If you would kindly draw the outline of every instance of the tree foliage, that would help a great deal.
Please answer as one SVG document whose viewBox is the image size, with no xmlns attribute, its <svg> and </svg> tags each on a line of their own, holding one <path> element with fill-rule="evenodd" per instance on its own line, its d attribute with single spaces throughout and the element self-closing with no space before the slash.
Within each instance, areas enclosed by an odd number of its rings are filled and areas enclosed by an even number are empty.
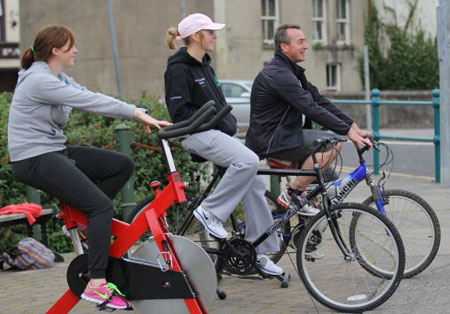
<svg viewBox="0 0 450 314">
<path fill-rule="evenodd" d="M 437 53 L 437 40 L 427 35 L 420 25 L 415 20 L 418 0 L 413 2 L 408 2 L 409 8 L 409 14 L 404 26 L 400 26 L 397 20 L 395 11 L 389 7 L 385 7 L 386 11 L 391 12 L 394 18 L 392 23 L 384 23 L 380 18 L 377 8 L 370 1 L 368 17 L 366 17 L 364 38 L 369 50 L 369 57 L 370 77 L 371 87 L 383 90 L 422 90 L 433 89 L 439 86 L 439 65 Z M 364 79 L 363 57 L 360 60 L 360 70 L 362 82 Z"/>
</svg>

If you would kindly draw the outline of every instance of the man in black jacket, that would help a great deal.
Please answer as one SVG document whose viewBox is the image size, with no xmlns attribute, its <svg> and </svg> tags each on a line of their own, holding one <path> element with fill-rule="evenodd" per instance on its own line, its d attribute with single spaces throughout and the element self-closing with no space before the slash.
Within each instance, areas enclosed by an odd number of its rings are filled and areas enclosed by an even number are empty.
<svg viewBox="0 0 450 314">
<path fill-rule="evenodd" d="M 303 68 L 296 64 L 305 60 L 305 53 L 308 48 L 305 36 L 298 25 L 283 24 L 277 30 L 275 36 L 275 56 L 271 61 L 257 76 L 252 87 L 250 123 L 246 138 L 246 145 L 258 154 L 259 158 L 271 157 L 285 161 L 294 161 L 304 169 L 313 169 L 313 164 L 311 155 L 314 141 L 320 137 L 329 135 L 324 132 L 306 129 L 311 126 L 311 120 L 340 135 L 347 135 L 356 147 L 367 145 L 371 146 L 370 141 L 363 137 L 372 135 L 367 131 L 362 131 L 350 117 L 319 93 L 318 89 L 307 80 Z M 301 195 L 315 178 L 303 176 L 296 178 L 278 199 L 279 203 L 286 207 L 292 202 L 300 204 Z M 327 167 L 337 156 L 336 150 L 328 146 L 322 153 L 316 154 L 323 168 Z M 315 215 L 320 211 L 306 204 L 300 211 L 305 215 Z M 339 144 L 336 148 L 339 152 L 342 148 Z"/>
</svg>

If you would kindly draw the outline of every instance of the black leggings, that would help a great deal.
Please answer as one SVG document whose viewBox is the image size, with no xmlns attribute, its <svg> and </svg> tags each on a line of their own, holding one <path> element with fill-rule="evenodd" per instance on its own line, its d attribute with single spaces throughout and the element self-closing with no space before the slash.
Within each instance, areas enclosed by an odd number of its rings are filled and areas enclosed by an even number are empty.
<svg viewBox="0 0 450 314">
<path fill-rule="evenodd" d="M 134 168 L 134 164 L 131 158 L 124 154 L 96 148 L 68 146 L 66 150 L 58 152 L 52 152 L 12 163 L 12 172 L 15 179 L 50 194 L 63 202 L 80 210 L 86 214 L 88 221 L 89 259 L 90 278 L 105 278 L 105 271 L 107 267 L 111 232 L 111 227 L 114 210 L 112 200 L 117 193 L 130 177 Z"/>
</svg>

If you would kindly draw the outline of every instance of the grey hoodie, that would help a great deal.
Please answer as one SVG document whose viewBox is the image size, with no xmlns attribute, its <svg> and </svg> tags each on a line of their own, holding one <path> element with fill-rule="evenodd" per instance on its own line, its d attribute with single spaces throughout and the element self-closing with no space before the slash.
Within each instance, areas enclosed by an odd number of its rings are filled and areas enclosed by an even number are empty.
<svg viewBox="0 0 450 314">
<path fill-rule="evenodd" d="M 18 161 L 50 152 L 65 150 L 66 138 L 61 128 L 67 123 L 72 108 L 109 117 L 132 119 L 136 106 L 121 101 L 99 93 L 94 93 L 81 86 L 62 72 L 58 78 L 52 73 L 46 62 L 34 62 L 29 69 L 20 71 L 18 81 L 12 101 L 9 114 L 8 135 L 8 146 L 11 162 Z"/>
</svg>

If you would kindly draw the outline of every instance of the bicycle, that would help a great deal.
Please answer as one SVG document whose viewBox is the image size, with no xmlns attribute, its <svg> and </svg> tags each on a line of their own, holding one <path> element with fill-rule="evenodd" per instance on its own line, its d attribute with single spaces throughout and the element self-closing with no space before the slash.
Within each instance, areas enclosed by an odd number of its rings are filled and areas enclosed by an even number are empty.
<svg viewBox="0 0 450 314">
<path fill-rule="evenodd" d="M 431 263 L 434 259 L 439 249 L 441 234 L 439 221 L 436 214 L 430 205 L 420 196 L 411 192 L 399 189 L 385 189 L 386 177 L 384 172 L 377 184 L 375 184 L 371 174 L 368 170 L 363 156 L 369 149 L 367 146 L 357 150 L 360 165 L 349 174 L 343 178 L 329 183 L 328 192 L 328 196 L 331 200 L 332 205 L 335 206 L 342 203 L 345 199 L 358 184 L 365 180 L 371 195 L 361 203 L 376 209 L 391 220 L 397 228 L 400 233 L 405 248 L 406 262 L 403 278 L 410 278 L 424 271 Z M 389 160 L 393 154 L 387 144 L 378 142 L 372 140 L 374 147 L 384 146 L 387 152 L 385 161 L 382 163 L 381 168 L 393 160 Z M 307 188 L 310 191 L 314 190 L 318 185 L 311 185 Z M 351 224 L 357 224 L 356 218 Z M 320 201 L 315 204 L 320 206 Z"/>
<path fill-rule="evenodd" d="M 376 209 L 392 221 L 400 233 L 405 249 L 406 263 L 403 278 L 411 278 L 425 270 L 432 262 L 436 256 L 440 245 L 441 234 L 439 221 L 436 214 L 430 205 L 420 196 L 411 192 L 399 189 L 385 189 L 386 177 L 384 172 L 377 184 L 374 183 L 371 172 L 369 172 L 363 156 L 370 148 L 364 147 L 357 151 L 360 165 L 344 178 L 337 180 L 332 180 L 328 184 L 327 193 L 333 206 L 340 205 L 359 183 L 365 180 L 370 190 L 371 195 L 361 203 Z M 280 230 L 282 249 L 278 254 L 274 255 L 272 259 L 277 262 L 290 246 L 295 248 L 302 229 L 308 218 L 300 216 L 298 222 L 293 228 L 286 228 Z M 266 198 L 273 209 L 274 219 L 279 219 L 284 209 L 277 204 L 276 197 L 270 192 L 266 190 Z M 391 162 L 392 152 L 386 144 L 371 140 L 374 147 L 385 146 L 387 153 L 386 158 L 381 167 Z M 269 165 L 274 168 L 289 170 L 288 166 L 269 160 Z M 318 196 L 317 201 L 313 202 L 315 206 L 321 207 L 320 192 L 316 190 L 312 195 L 311 200 Z M 299 176 L 298 169 L 291 169 L 285 176 Z M 309 185 L 307 191 L 312 192 L 318 187 L 317 183 Z M 271 175 L 277 174 L 269 169 L 258 173 Z M 354 219 L 351 224 L 356 224 L 358 219 Z"/>
<path fill-rule="evenodd" d="M 420 196 L 411 192 L 399 189 L 385 189 L 386 177 L 384 173 L 376 185 L 371 174 L 368 170 L 363 155 L 368 151 L 368 147 L 358 150 L 359 166 L 341 180 L 330 180 L 327 190 L 333 206 L 342 203 L 358 184 L 365 180 L 371 195 L 361 203 L 376 209 L 389 218 L 396 226 L 401 235 L 405 247 L 406 263 L 403 278 L 410 278 L 422 272 L 432 263 L 439 249 L 441 236 L 440 225 L 436 214 L 430 205 Z M 188 195 L 188 202 L 177 209 L 182 213 L 188 213 L 186 218 L 182 220 L 181 225 L 175 224 L 175 233 L 185 235 L 192 226 L 193 217 L 192 212 L 208 195 L 220 178 L 225 169 L 216 166 L 208 185 L 196 195 Z M 281 251 L 268 255 L 276 264 L 290 247 L 295 249 L 301 231 L 309 218 L 302 216 L 298 216 L 298 223 L 289 222 L 279 230 Z M 277 197 L 270 192 L 266 191 L 266 199 L 272 211 L 274 220 L 280 219 L 286 210 L 277 203 Z M 269 166 L 274 169 L 290 169 L 285 176 L 299 176 L 298 169 L 292 169 L 292 165 L 285 165 L 269 159 Z M 233 233 L 245 232 L 245 224 L 239 224 L 236 218 L 230 215 L 231 229 Z M 129 216 L 133 217 L 153 199 L 150 197 L 139 203 Z M 384 146 L 387 152 L 386 160 L 382 163 L 382 167 L 388 163 L 391 155 L 390 148 L 384 143 L 372 141 L 375 147 Z M 211 245 L 214 241 L 204 236 L 197 240 L 203 246 Z M 267 169 L 257 172 L 266 175 L 280 175 L 275 171 Z M 319 197 L 318 201 L 313 202 L 315 206 L 320 207 L 321 203 L 319 192 L 315 193 Z M 317 187 L 317 183 L 309 185 L 308 192 L 312 191 Z M 287 288 L 287 280 L 283 280 L 282 286 Z M 198 178 L 194 186 L 200 185 Z M 195 228 L 193 232 L 199 232 Z"/>
<path fill-rule="evenodd" d="M 171 234 L 166 223 L 166 211 L 174 203 L 186 202 L 184 191 L 186 184 L 182 182 L 174 164 L 169 145 L 168 139 L 203 131 L 211 128 L 231 110 L 230 106 L 223 109 L 211 120 L 211 116 L 215 113 L 214 102 L 209 102 L 202 107 L 188 120 L 160 129 L 158 135 L 168 171 L 169 184 L 155 197 L 152 203 L 130 224 L 114 219 L 112 223 L 112 234 L 115 238 L 110 246 L 108 268 L 106 272 L 107 280 L 116 284 L 138 313 L 178 313 L 182 312 L 197 313 L 206 313 L 212 303 L 217 285 L 216 273 L 210 258 L 202 248 L 187 238 Z M 77 228 L 79 224 L 86 225 L 88 219 L 82 212 L 63 203 L 59 217 L 65 220 L 66 227 L 72 239 L 77 257 L 70 263 L 67 272 L 68 289 L 47 312 L 53 314 L 68 313 L 78 302 L 89 280 L 88 265 L 88 256 L 84 252 Z M 143 243 L 131 253 L 130 247 L 149 229 L 153 236 Z M 102 304 L 99 308 L 103 310 L 106 304 Z"/>
<path fill-rule="evenodd" d="M 297 265 L 304 285 L 314 298 L 329 308 L 340 311 L 359 312 L 375 308 L 386 301 L 395 291 L 402 277 L 405 260 L 403 245 L 399 234 L 394 225 L 384 216 L 366 205 L 353 203 L 343 204 L 332 207 L 327 195 L 326 187 L 322 177 L 322 173 L 314 152 L 313 159 L 315 165 L 314 170 L 296 170 L 296 175 L 315 176 L 319 183 L 319 187 L 312 193 L 308 193 L 304 202 L 312 198 L 314 193 L 320 192 L 323 198 L 324 210 L 313 218 L 310 223 L 306 224 L 301 232 L 297 257 Z M 235 224 L 233 228 L 238 231 L 234 233 L 230 240 L 217 240 L 218 247 L 205 247 L 206 252 L 212 256 L 216 255 L 216 267 L 225 269 L 233 274 L 246 275 L 255 270 L 256 256 L 255 248 L 269 236 L 283 228 L 304 204 L 300 204 L 289 209 L 270 227 L 252 243 L 245 240 L 243 234 Z M 323 281 L 328 282 L 330 278 L 322 276 L 334 270 L 339 262 L 345 263 L 341 271 L 348 270 L 347 275 L 333 278 L 333 282 L 339 284 L 339 289 L 329 289 L 330 285 L 323 285 Z M 310 258 L 309 253 L 319 246 L 327 251 L 326 258 L 322 260 Z M 259 169 L 258 174 L 271 174 L 288 175 L 292 174 L 292 170 L 276 169 Z M 321 147 L 327 144 L 328 139 L 317 142 L 315 151 L 319 151 Z M 354 215 L 358 215 L 358 223 L 350 230 L 351 222 Z M 319 272 L 315 271 L 316 266 L 321 266 Z M 332 144 L 336 144 L 339 140 L 334 138 Z M 350 236 L 354 241 L 350 246 Z M 369 254 L 372 250 L 376 251 Z"/>
<path fill-rule="evenodd" d="M 187 202 L 179 205 L 175 205 L 172 211 L 173 216 L 171 228 L 175 234 L 187 236 L 204 248 L 207 248 L 212 246 L 217 248 L 217 241 L 210 236 L 203 227 L 194 217 L 193 212 L 211 192 L 223 175 L 226 169 L 222 167 L 214 165 L 214 170 L 211 176 L 211 179 L 205 188 L 200 189 L 200 177 L 197 177 L 193 182 L 189 183 L 186 192 L 187 198 Z M 245 234 L 245 224 L 238 219 L 233 212 L 229 218 L 229 223 L 228 230 L 235 235 L 241 234 L 242 238 Z M 138 203 L 132 211 L 126 221 L 130 223 L 149 205 L 153 200 L 154 196 L 149 196 Z M 286 210 L 280 206 L 274 201 L 272 196 L 269 191 L 266 191 L 265 196 L 273 216 Z M 232 274 L 226 272 L 217 258 L 217 255 L 212 254 L 211 257 L 216 268 L 219 278 L 221 273 Z M 286 272 L 281 275 L 274 277 L 281 281 L 281 288 L 287 288 L 290 277 L 290 273 Z M 285 250 L 283 249 L 277 252 L 267 254 L 276 264 L 283 255 Z M 288 222 L 280 228 L 279 233 L 287 234 L 290 229 L 290 223 Z M 273 277 L 257 271 L 257 269 L 252 269 L 247 275 L 259 274 L 264 278 Z M 284 247 L 288 244 L 287 237 L 283 239 L 280 235 L 280 247 Z M 218 297 L 225 300 L 226 294 L 222 291 L 218 291 Z M 192 160 L 199 162 L 205 161 L 197 156 L 193 156 Z M 154 190 L 159 188 L 159 184 L 154 184 L 150 185 Z"/>
</svg>

